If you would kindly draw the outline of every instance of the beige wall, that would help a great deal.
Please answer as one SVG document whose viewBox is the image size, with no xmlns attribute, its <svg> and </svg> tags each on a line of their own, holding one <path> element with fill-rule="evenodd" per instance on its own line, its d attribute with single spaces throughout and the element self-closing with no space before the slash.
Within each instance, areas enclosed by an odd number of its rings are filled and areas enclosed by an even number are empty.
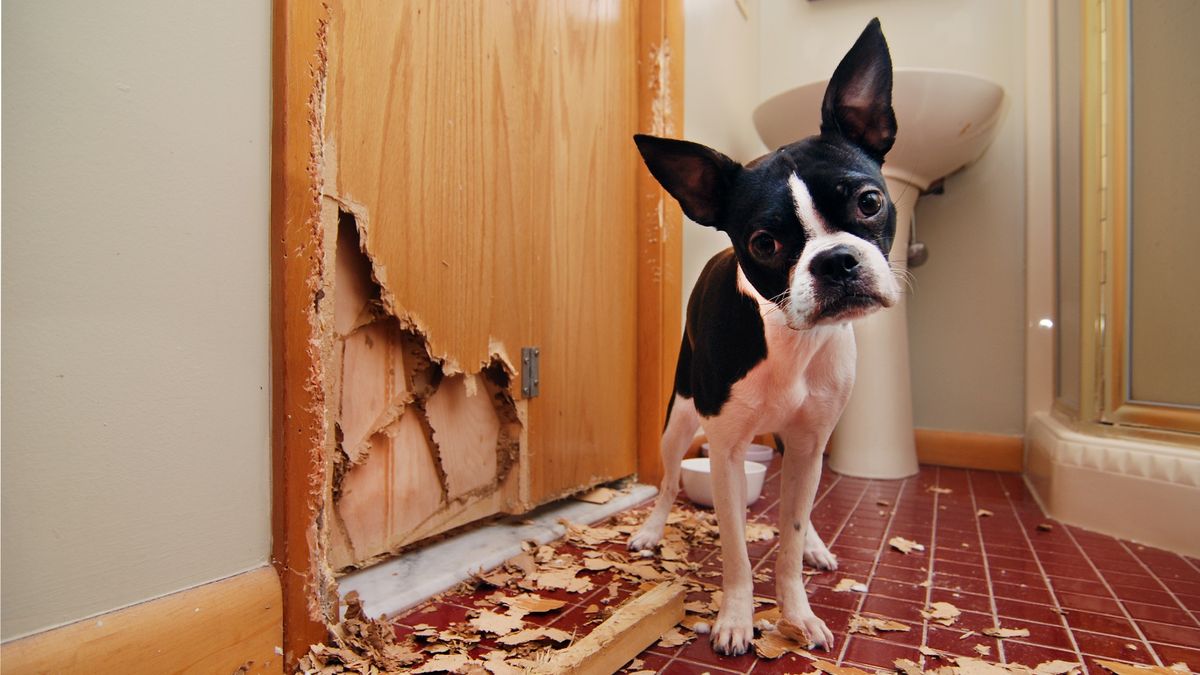
<svg viewBox="0 0 1200 675">
<path fill-rule="evenodd" d="M 726 125 L 730 145 L 749 152 L 739 160 L 762 153 L 766 148 L 734 141 L 753 128 L 749 114 L 760 101 L 791 87 L 828 76 L 870 18 L 879 15 L 897 66 L 942 67 L 977 73 L 1001 83 L 1008 95 L 1008 110 L 992 148 L 977 165 L 947 181 L 945 195 L 922 198 L 917 207 L 917 237 L 927 243 L 931 254 L 928 264 L 916 270 L 916 292 L 909 305 L 915 424 L 928 428 L 1018 434 L 1023 431 L 1024 297 L 1024 7 L 1022 3 L 985 0 L 911 0 L 903 3 L 868 0 L 829 2 L 763 2 L 750 5 L 757 36 L 746 36 L 744 24 L 721 15 L 737 15 L 734 1 L 712 3 L 701 21 L 688 3 L 685 130 L 690 139 L 724 139 L 716 125 Z M 685 288 L 698 260 L 706 259 L 717 246 L 694 226 L 685 228 Z M 727 21 L 733 37 L 726 42 L 709 37 L 717 20 Z M 759 75 L 756 91 L 745 86 L 754 71 Z M 757 57 L 745 48 L 757 42 Z"/>
<path fill-rule="evenodd" d="M 735 0 L 689 0 L 683 4 L 685 15 L 685 37 L 684 138 L 710 146 L 741 162 L 751 161 L 766 151 L 753 126 L 752 114 L 759 101 L 758 80 L 759 1 L 745 0 L 746 16 L 741 13 Z M 683 229 L 683 309 L 685 322 L 687 302 L 696 279 L 713 254 L 729 246 L 729 239 L 724 233 L 693 223 L 685 217 Z"/>
<path fill-rule="evenodd" d="M 8 639 L 261 566 L 267 559 L 269 547 L 269 169 L 270 5 L 264 1 L 222 0 L 206 3 L 10 0 L 3 3 L 3 279 L 2 638 Z"/>
</svg>

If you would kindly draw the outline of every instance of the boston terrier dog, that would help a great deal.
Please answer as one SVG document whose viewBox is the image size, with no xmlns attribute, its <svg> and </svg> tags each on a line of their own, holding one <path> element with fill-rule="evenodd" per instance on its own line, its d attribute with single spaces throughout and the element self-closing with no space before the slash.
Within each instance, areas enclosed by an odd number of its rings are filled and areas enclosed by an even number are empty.
<svg viewBox="0 0 1200 675">
<path fill-rule="evenodd" d="M 902 292 L 887 258 L 895 232 L 895 213 L 880 168 L 894 141 L 897 127 L 891 103 L 892 65 L 878 19 L 872 20 L 836 69 L 824 95 L 820 133 L 781 148 L 744 166 L 715 150 L 692 142 L 639 135 L 634 140 L 649 170 L 690 219 L 727 233 L 733 246 L 710 259 L 691 294 L 662 444 L 665 475 L 654 509 L 627 545 L 636 551 L 656 547 L 679 488 L 680 462 L 698 427 L 707 435 L 723 559 L 723 602 L 710 636 L 715 651 L 730 655 L 746 653 L 753 637 L 753 580 L 745 542 L 746 489 L 743 457 L 756 434 L 777 433 L 785 445 L 779 520 L 781 541 L 776 568 L 777 599 L 782 618 L 803 629 L 815 645 L 832 648 L 833 634 L 811 608 L 803 585 L 802 562 L 835 570 L 836 562 L 809 522 L 824 448 L 847 402 L 855 376 L 856 350 L 850 321 L 895 304 Z"/>
</svg>

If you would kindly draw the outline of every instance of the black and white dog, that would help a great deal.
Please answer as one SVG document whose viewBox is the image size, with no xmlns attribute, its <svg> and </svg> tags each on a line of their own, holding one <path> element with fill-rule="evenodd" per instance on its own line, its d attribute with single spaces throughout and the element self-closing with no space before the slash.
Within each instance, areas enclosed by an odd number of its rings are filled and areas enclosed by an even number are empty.
<svg viewBox="0 0 1200 675">
<path fill-rule="evenodd" d="M 887 260 L 895 229 L 895 210 L 886 190 L 880 167 L 895 138 L 896 124 L 891 104 L 892 68 L 887 45 L 877 20 L 872 20 L 834 72 L 824 97 L 820 134 L 787 145 L 744 166 L 710 148 L 690 142 L 639 135 L 634 139 L 650 171 L 693 221 L 725 231 L 733 246 L 710 259 L 691 296 L 662 446 L 665 475 L 654 509 L 628 546 L 636 550 L 656 547 L 678 490 L 680 460 L 699 426 L 710 441 L 714 495 L 723 555 L 723 601 L 710 638 L 716 651 L 733 655 L 746 652 L 753 636 L 752 574 L 745 543 L 745 484 L 743 458 L 749 442 L 760 433 L 778 433 L 785 445 L 779 521 L 781 541 L 776 568 L 777 599 L 783 618 L 804 629 L 814 644 L 832 647 L 833 634 L 811 609 L 803 585 L 802 561 L 833 570 L 837 562 L 809 523 L 825 445 L 846 404 L 855 376 L 856 351 L 850 321 L 897 302 L 901 291 Z"/>
</svg>

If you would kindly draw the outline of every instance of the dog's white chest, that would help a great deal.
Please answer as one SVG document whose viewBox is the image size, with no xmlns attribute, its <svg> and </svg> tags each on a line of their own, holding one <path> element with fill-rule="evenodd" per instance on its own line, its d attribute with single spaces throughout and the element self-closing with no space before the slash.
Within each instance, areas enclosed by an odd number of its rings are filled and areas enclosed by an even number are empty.
<svg viewBox="0 0 1200 675">
<path fill-rule="evenodd" d="M 849 323 L 825 325 L 805 330 L 796 330 L 787 326 L 784 316 L 769 303 L 759 297 L 768 357 L 753 367 L 744 378 L 733 384 L 729 403 L 720 416 L 730 414 L 753 420 L 754 434 L 775 432 L 784 429 L 811 397 L 821 398 L 846 392 L 854 377 L 855 363 L 854 334 Z M 745 282 L 739 284 L 745 290 L 751 287 Z"/>
</svg>

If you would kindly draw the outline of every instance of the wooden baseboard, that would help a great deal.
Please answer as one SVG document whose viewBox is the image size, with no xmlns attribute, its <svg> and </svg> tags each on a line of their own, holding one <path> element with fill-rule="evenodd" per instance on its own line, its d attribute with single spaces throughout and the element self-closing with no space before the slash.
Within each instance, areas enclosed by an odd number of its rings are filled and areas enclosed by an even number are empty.
<svg viewBox="0 0 1200 675">
<path fill-rule="evenodd" d="M 283 657 L 274 651 L 282 644 L 282 600 L 279 579 L 272 567 L 265 567 L 0 645 L 0 661 L 4 675 L 34 673 L 70 674 L 75 673 L 283 673 Z"/>
<path fill-rule="evenodd" d="M 1019 472 L 1023 469 L 1023 437 L 998 434 L 920 429 L 915 429 L 915 438 L 918 460 L 921 464 L 925 464 L 974 469 Z"/>
</svg>

